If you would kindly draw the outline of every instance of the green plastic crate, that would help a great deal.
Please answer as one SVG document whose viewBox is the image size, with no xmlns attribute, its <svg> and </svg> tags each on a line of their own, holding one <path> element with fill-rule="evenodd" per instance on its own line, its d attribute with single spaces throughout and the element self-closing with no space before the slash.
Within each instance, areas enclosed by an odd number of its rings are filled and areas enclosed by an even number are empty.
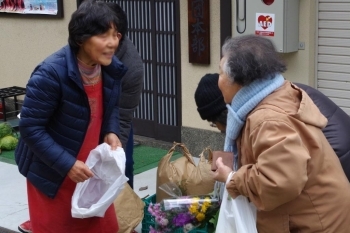
<svg viewBox="0 0 350 233">
<path fill-rule="evenodd" d="M 144 217 L 142 221 L 142 233 L 149 233 L 150 226 L 155 227 L 155 220 L 153 216 L 148 212 L 148 208 L 150 203 L 156 203 L 156 194 L 153 195 L 143 200 L 145 204 L 144 209 Z M 189 233 L 208 233 L 208 230 L 206 225 L 205 227 L 201 228 L 197 228 L 190 231 Z M 175 233 L 183 233 L 183 229 L 179 229 L 174 232 Z"/>
</svg>

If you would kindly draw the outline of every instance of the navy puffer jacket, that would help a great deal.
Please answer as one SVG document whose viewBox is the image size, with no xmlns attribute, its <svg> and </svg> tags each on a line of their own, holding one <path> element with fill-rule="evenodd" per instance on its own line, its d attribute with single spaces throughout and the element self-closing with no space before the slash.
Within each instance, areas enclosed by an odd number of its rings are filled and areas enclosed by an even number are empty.
<svg viewBox="0 0 350 233">
<path fill-rule="evenodd" d="M 297 83 L 293 83 L 302 89 L 307 93 L 324 116 L 328 119 L 328 123 L 323 130 L 325 136 L 339 158 L 344 171 L 349 181 L 350 181 L 350 116 L 346 114 L 343 110 L 321 92 L 309 86 L 303 84 Z"/>
<path fill-rule="evenodd" d="M 35 68 L 28 82 L 26 89 L 26 94 L 21 111 L 21 118 L 19 123 L 20 139 L 15 152 L 15 157 L 19 170 L 33 185 L 50 198 L 54 198 L 61 184 L 69 171 L 76 161 L 76 157 L 82 145 L 90 120 L 90 109 L 88 99 L 83 86 L 77 64 L 77 59 L 71 48 L 67 45 L 47 58 Z M 127 69 L 115 56 L 110 66 L 102 67 L 103 89 L 103 120 L 100 137 L 100 143 L 108 132 L 112 132 L 119 135 L 119 115 L 118 104 L 121 84 L 121 80 Z"/>
</svg>

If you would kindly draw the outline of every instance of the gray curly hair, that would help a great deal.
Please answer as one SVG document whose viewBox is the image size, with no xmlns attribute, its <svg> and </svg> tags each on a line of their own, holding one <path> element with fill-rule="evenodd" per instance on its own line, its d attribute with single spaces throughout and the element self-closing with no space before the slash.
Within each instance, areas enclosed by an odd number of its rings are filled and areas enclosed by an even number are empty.
<svg viewBox="0 0 350 233">
<path fill-rule="evenodd" d="M 272 74 L 285 72 L 287 68 L 284 62 L 276 51 L 274 46 L 270 39 L 259 36 L 253 35 L 248 35 L 227 39 L 222 48 L 222 54 L 226 59 L 221 70 L 231 79 L 231 81 L 243 86 L 248 85 L 256 80 L 270 78 Z"/>
</svg>

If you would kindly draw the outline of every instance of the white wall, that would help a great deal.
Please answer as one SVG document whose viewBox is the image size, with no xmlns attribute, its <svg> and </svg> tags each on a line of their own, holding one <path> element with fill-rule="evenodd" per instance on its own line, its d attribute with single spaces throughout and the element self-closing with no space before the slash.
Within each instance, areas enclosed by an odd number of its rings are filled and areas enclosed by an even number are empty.
<svg viewBox="0 0 350 233">
<path fill-rule="evenodd" d="M 34 68 L 44 59 L 52 53 L 67 44 L 68 34 L 68 25 L 71 15 L 76 9 L 76 0 L 63 0 L 64 18 L 59 19 L 49 18 L 36 18 L 22 17 L 18 15 L 2 14 L 0 16 L 0 88 L 2 88 L 16 85 L 19 86 L 25 86 Z"/>
<path fill-rule="evenodd" d="M 72 12 L 76 10 L 76 0 L 63 0 L 64 15 L 64 19 L 45 19 L 17 17 L 13 15 L 0 14 L 0 88 L 16 85 L 25 86 L 30 75 L 35 66 L 52 53 L 67 44 L 68 32 L 68 24 Z M 201 77 L 207 73 L 213 73 L 218 71 L 220 56 L 220 17 L 219 0 L 210 0 L 210 47 L 211 61 L 210 65 L 197 65 L 189 63 L 188 50 L 188 23 L 187 0 L 180 0 L 181 34 L 181 51 L 182 105 L 182 121 L 184 126 L 214 130 L 208 123 L 202 120 L 197 112 L 194 97 L 195 90 Z M 300 41 L 305 42 L 306 49 L 294 53 L 283 55 L 288 65 L 288 71 L 284 74 L 288 80 L 314 85 L 315 55 L 316 11 L 316 1 L 312 0 L 300 0 L 299 35 Z M 235 1 L 232 0 L 232 12 L 234 12 Z"/>
<path fill-rule="evenodd" d="M 219 1 L 215 0 L 210 1 L 210 31 L 211 61 L 210 65 L 195 65 L 188 62 L 188 37 L 187 14 L 187 1 L 181 0 L 181 52 L 182 104 L 182 120 L 183 126 L 206 129 L 216 131 L 216 129 L 209 126 L 208 122 L 202 120 L 199 115 L 196 109 L 196 105 L 194 99 L 194 93 L 200 79 L 205 73 L 214 73 L 219 71 L 220 49 L 220 18 Z M 286 79 L 296 82 L 304 83 L 313 86 L 315 82 L 315 58 L 316 8 L 316 1 L 312 0 L 300 0 L 299 15 L 299 41 L 305 42 L 305 50 L 300 50 L 297 52 L 281 55 L 286 62 L 288 70 L 284 75 Z M 235 11 L 235 0 L 232 1 L 233 22 L 235 19 L 234 13 Z M 234 21 L 232 31 L 235 31 L 235 23 Z"/>
</svg>

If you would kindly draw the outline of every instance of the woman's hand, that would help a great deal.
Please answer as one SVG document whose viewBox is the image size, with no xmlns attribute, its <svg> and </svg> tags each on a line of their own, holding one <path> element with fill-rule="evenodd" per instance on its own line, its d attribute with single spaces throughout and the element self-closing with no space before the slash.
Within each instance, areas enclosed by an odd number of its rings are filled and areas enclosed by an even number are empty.
<svg viewBox="0 0 350 233">
<path fill-rule="evenodd" d="M 70 170 L 67 175 L 72 181 L 76 183 L 83 182 L 88 179 L 94 176 L 93 175 L 93 174 L 86 164 L 81 161 L 77 160 L 73 166 Z"/>
<path fill-rule="evenodd" d="M 221 156 L 216 161 L 217 170 L 214 173 L 214 177 L 213 177 L 216 181 L 223 182 L 225 183 L 229 175 L 233 170 L 229 167 L 223 164 Z"/>
<path fill-rule="evenodd" d="M 117 135 L 113 133 L 108 133 L 104 138 L 104 142 L 110 145 L 112 150 L 116 150 L 118 146 L 119 147 L 122 147 L 122 145 Z"/>
</svg>

